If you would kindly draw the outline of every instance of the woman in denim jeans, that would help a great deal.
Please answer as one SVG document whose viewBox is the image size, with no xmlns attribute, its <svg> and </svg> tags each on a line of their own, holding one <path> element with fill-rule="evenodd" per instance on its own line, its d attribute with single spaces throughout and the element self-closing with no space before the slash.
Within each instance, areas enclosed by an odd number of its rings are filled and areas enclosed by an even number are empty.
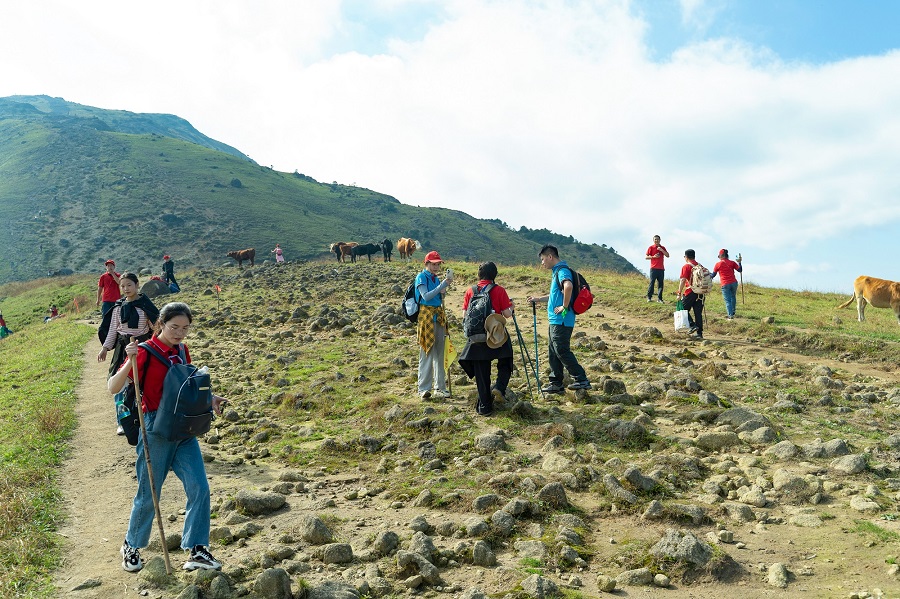
<svg viewBox="0 0 900 599">
<path fill-rule="evenodd" d="M 135 343 L 131 343 L 125 348 L 128 358 L 119 371 L 108 380 L 108 389 L 115 394 L 132 378 L 132 365 L 135 360 L 141 377 L 142 406 L 147 433 L 147 440 L 141 433 L 136 447 L 137 455 L 136 467 L 138 487 L 133 503 L 128 529 L 121 550 L 123 570 L 134 572 L 139 571 L 144 565 L 138 550 L 148 545 L 155 513 L 143 445 L 147 442 L 154 473 L 156 496 L 160 496 L 164 480 L 171 469 L 182 482 L 187 499 L 182 537 L 182 548 L 190 551 L 190 559 L 183 565 L 184 570 L 207 569 L 220 570 L 221 564 L 209 552 L 210 516 L 210 492 L 198 440 L 195 436 L 183 441 L 170 442 L 153 431 L 153 425 L 162 395 L 163 383 L 168 367 Z M 192 320 L 191 310 L 185 303 L 173 302 L 163 307 L 156 322 L 155 333 L 148 343 L 175 364 L 180 363 L 179 346 L 188 333 Z M 212 402 L 215 413 L 220 415 L 225 399 L 214 394 Z M 185 345 L 184 354 L 189 364 L 190 356 Z"/>
<path fill-rule="evenodd" d="M 737 261 L 729 260 L 728 249 L 721 249 L 718 256 L 719 260 L 714 267 L 710 277 L 714 278 L 718 274 L 720 274 L 720 283 L 727 314 L 726 319 L 731 320 L 734 318 L 736 309 L 736 294 L 738 286 L 738 282 L 735 276 L 734 272 L 742 272 L 742 267 L 740 254 Z"/>
</svg>

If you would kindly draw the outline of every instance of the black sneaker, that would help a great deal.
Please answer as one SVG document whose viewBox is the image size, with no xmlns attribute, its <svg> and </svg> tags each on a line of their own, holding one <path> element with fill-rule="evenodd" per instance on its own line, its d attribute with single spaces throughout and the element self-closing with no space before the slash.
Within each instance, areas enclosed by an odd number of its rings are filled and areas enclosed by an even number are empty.
<svg viewBox="0 0 900 599">
<path fill-rule="evenodd" d="M 125 571 L 132 572 L 136 572 L 142 569 L 143 563 L 138 549 L 130 546 L 127 541 L 123 541 L 123 544 L 120 550 L 120 553 L 123 559 L 122 566 Z"/>
<path fill-rule="evenodd" d="M 564 393 L 564 387 L 560 384 L 550 383 L 546 385 L 540 390 L 544 393 L 555 394 Z"/>
<path fill-rule="evenodd" d="M 190 555 L 190 559 L 184 564 L 183 569 L 188 570 L 204 569 L 209 570 L 220 570 L 222 566 L 221 562 L 217 561 L 211 554 L 206 546 L 200 545 L 196 545 L 191 550 Z"/>
<path fill-rule="evenodd" d="M 569 390 L 591 390 L 592 386 L 588 380 L 578 381 L 571 383 L 568 387 Z"/>
</svg>

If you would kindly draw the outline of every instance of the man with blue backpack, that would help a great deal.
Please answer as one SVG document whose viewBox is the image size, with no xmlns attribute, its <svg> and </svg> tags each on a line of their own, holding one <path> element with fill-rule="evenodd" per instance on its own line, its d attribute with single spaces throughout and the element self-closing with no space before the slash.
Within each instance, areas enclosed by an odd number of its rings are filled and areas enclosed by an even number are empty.
<svg viewBox="0 0 900 599">
<path fill-rule="evenodd" d="M 542 267 L 553 272 L 549 294 L 544 296 L 528 296 L 527 301 L 531 303 L 547 303 L 547 310 L 549 325 L 549 364 L 551 372 L 549 382 L 541 389 L 545 393 L 564 393 L 564 367 L 575 381 L 567 387 L 571 390 L 588 390 L 592 388 L 585 371 L 570 348 L 570 342 L 575 323 L 575 312 L 572 306 L 577 292 L 574 283 L 574 273 L 564 260 L 560 260 L 557 248 L 552 245 L 546 245 L 541 248 L 539 256 Z"/>
</svg>

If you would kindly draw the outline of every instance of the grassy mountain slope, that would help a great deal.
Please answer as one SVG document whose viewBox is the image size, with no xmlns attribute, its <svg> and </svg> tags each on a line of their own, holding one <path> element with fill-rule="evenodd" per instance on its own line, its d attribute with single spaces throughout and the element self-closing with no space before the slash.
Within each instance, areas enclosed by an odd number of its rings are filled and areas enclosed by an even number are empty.
<svg viewBox="0 0 900 599">
<path fill-rule="evenodd" d="M 99 272 L 106 257 L 114 257 L 121 269 L 158 268 L 164 253 L 172 254 L 179 268 L 222 263 L 228 250 L 255 247 L 261 260 L 278 241 L 289 259 L 311 259 L 328 255 L 328 246 L 335 241 L 375 242 L 404 236 L 419 239 L 426 249 L 437 249 L 446 257 L 468 260 L 492 260 L 509 264 L 534 263 L 541 243 L 512 230 L 499 220 L 480 220 L 455 210 L 407 206 L 386 195 L 358 187 L 320 183 L 300 173 L 289 174 L 262 167 L 246 159 L 158 131 L 135 133 L 147 119 L 160 124 L 159 115 L 134 115 L 76 106 L 67 113 L 53 99 L 43 98 L 34 105 L 0 99 L 0 281 L 33 279 L 64 268 L 79 272 Z M 576 267 L 601 267 L 623 272 L 637 272 L 632 264 L 608 248 L 574 242 L 560 245 L 561 253 Z"/>
</svg>

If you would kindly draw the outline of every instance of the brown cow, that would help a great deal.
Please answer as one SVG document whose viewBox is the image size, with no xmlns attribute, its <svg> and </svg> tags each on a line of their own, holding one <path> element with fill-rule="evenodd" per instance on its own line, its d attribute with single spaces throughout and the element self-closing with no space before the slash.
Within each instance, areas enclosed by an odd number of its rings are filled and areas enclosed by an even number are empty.
<svg viewBox="0 0 900 599">
<path fill-rule="evenodd" d="M 867 276 L 858 276 L 854 282 L 854 293 L 848 301 L 838 307 L 839 309 L 847 307 L 855 300 L 857 301 L 858 317 L 859 322 L 865 322 L 864 312 L 867 302 L 876 308 L 891 308 L 900 322 L 900 283 Z"/>
<path fill-rule="evenodd" d="M 420 249 L 422 247 L 419 241 L 408 238 L 400 238 L 397 242 L 396 247 L 400 255 L 401 259 L 406 260 L 410 259 L 415 250 Z"/>
<path fill-rule="evenodd" d="M 247 248 L 249 249 L 230 251 L 225 256 L 233 258 L 238 262 L 238 266 L 242 268 L 242 262 L 245 260 L 249 260 L 251 266 L 254 266 L 255 256 L 255 248 Z"/>
<path fill-rule="evenodd" d="M 352 257 L 352 248 L 360 245 L 356 242 L 336 242 L 330 245 L 330 251 L 335 254 L 337 260 L 343 263 L 346 257 Z"/>
</svg>

